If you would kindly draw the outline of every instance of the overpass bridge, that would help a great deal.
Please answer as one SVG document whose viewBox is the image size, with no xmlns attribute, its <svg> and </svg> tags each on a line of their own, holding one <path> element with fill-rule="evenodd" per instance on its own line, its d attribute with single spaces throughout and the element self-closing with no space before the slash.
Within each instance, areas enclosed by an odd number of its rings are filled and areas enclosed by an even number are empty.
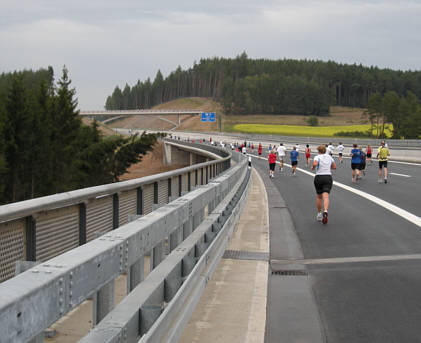
<svg viewBox="0 0 421 343">
<path fill-rule="evenodd" d="M 79 112 L 79 115 L 93 118 L 98 117 L 104 118 L 105 117 L 112 117 L 103 121 L 105 122 L 103 123 L 113 120 L 126 117 L 126 116 L 139 115 L 157 116 L 159 119 L 170 123 L 177 127 L 181 124 L 181 115 L 200 115 L 204 111 L 196 110 L 183 109 L 177 110 L 163 110 L 141 109 L 133 109 L 131 110 L 106 110 L 100 111 L 96 110 L 90 111 L 85 111 L 83 110 Z M 177 116 L 178 120 L 176 121 L 169 120 L 168 118 L 163 118 L 164 115 L 172 115 Z"/>
</svg>

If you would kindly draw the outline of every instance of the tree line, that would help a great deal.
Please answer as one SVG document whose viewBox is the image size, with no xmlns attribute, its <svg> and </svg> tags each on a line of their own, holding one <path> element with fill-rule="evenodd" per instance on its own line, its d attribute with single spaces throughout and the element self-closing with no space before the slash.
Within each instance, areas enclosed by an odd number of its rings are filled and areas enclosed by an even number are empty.
<svg viewBox="0 0 421 343">
<path fill-rule="evenodd" d="M 212 58 L 202 59 L 191 68 L 184 70 L 179 67 L 165 78 L 159 70 L 154 80 L 139 81 L 131 87 L 127 83 L 122 91 L 117 85 L 111 95 L 106 98 L 105 108 L 109 110 L 124 109 L 149 108 L 155 105 L 182 97 L 212 97 L 223 105 L 226 114 L 283 114 L 328 115 L 330 105 L 340 106 L 367 107 L 371 94 L 383 94 L 392 91 L 401 97 L 406 95 L 408 91 L 412 92 L 417 98 L 421 98 L 421 71 L 397 71 L 389 69 L 342 64 L 331 61 L 325 62 L 321 61 L 282 59 L 284 60 L 251 59 L 244 53 L 234 58 Z"/>
<path fill-rule="evenodd" d="M 81 188 L 114 182 L 124 173 L 131 164 L 141 160 L 143 154 L 151 150 L 159 136 L 145 133 L 127 138 L 120 136 L 102 137 L 96 121 L 90 126 L 83 125 L 79 115 L 75 90 L 71 85 L 67 70 L 64 66 L 61 78 L 55 83 L 53 68 L 26 71 L 0 74 L 0 203 L 4 204 Z"/>
<path fill-rule="evenodd" d="M 407 92 L 405 96 L 400 97 L 398 93 L 394 91 L 389 91 L 383 95 L 379 93 L 376 93 L 370 96 L 365 114 L 369 120 L 371 125 L 370 134 L 372 136 L 385 138 L 385 129 L 386 123 L 391 123 L 393 126 L 393 138 L 399 139 L 403 138 L 410 139 L 410 138 L 414 139 L 421 138 L 421 107 L 415 94 L 410 91 Z"/>
</svg>

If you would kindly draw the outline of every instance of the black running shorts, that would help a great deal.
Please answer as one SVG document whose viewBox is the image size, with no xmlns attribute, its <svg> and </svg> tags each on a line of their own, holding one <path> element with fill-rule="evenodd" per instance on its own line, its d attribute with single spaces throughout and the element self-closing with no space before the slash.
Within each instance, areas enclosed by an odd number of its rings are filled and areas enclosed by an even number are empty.
<svg viewBox="0 0 421 343">
<path fill-rule="evenodd" d="M 271 171 L 274 171 L 275 169 L 276 163 L 270 163 L 269 166 Z"/>
<path fill-rule="evenodd" d="M 331 175 L 316 175 L 314 179 L 314 184 L 316 191 L 317 194 L 328 193 L 330 193 L 331 187 L 332 189 L 333 180 Z"/>
<path fill-rule="evenodd" d="M 351 163 L 351 169 L 354 170 L 359 169 L 359 163 Z"/>
<path fill-rule="evenodd" d="M 379 169 L 382 169 L 382 167 L 387 168 L 387 161 L 379 161 Z"/>
<path fill-rule="evenodd" d="M 296 166 L 298 163 L 298 161 L 292 161 L 291 164 L 292 166 Z"/>
</svg>

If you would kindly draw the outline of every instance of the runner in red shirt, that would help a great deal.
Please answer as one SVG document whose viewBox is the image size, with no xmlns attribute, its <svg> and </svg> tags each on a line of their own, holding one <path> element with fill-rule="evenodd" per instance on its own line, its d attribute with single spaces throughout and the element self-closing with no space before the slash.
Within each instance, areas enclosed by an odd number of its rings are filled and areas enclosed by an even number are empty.
<svg viewBox="0 0 421 343">
<path fill-rule="evenodd" d="M 275 149 L 272 149 L 268 156 L 269 168 L 270 169 L 269 171 L 270 173 L 269 175 L 272 179 L 274 176 L 274 172 L 276 164 L 276 161 L 277 157 Z"/>
<path fill-rule="evenodd" d="M 263 144 L 259 143 L 258 150 L 258 155 L 261 155 L 262 153 L 262 145 Z"/>
<path fill-rule="evenodd" d="M 371 159 L 372 155 L 372 149 L 370 145 L 367 145 L 366 150 L 366 159 L 367 163 L 371 164 L 372 163 Z"/>
<path fill-rule="evenodd" d="M 306 161 L 306 165 L 309 166 L 310 164 L 311 149 L 309 148 L 309 144 L 306 144 L 305 153 Z"/>
</svg>

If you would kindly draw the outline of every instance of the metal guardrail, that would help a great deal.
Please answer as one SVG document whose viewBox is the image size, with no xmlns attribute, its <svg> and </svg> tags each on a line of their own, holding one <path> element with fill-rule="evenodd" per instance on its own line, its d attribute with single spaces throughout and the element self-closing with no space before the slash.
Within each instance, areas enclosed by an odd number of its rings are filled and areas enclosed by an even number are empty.
<svg viewBox="0 0 421 343">
<path fill-rule="evenodd" d="M 120 341 L 135 342 L 146 333 L 144 337 L 162 337 L 163 332 L 168 333 L 172 332 L 170 341 L 179 334 L 182 324 L 178 315 L 176 324 L 172 320 L 176 313 L 170 310 L 171 306 L 184 307 L 184 323 L 207 279 L 202 275 L 211 275 L 218 259 L 222 256 L 227 237 L 245 201 L 239 201 L 248 185 L 249 171 L 246 175 L 246 157 L 235 153 L 234 159 L 240 163 L 208 183 L 142 217 L 77 248 L 60 255 L 0 284 L 0 328 L 2 342 L 27 342 L 86 299 L 93 296 L 96 300 L 96 321 L 100 325 L 85 338 L 85 342 L 115 342 Z M 107 315 L 110 310 L 114 291 L 113 287 L 114 279 L 122 273 L 127 273 L 128 288 L 133 294 L 129 300 L 125 300 L 113 311 Z M 151 256 L 151 266 L 153 270 L 143 283 L 143 258 L 149 251 Z M 129 321 L 117 326 L 116 321 L 123 307 L 125 313 L 131 313 Z M 165 241 L 169 244 L 170 255 L 163 261 Z M 97 333 L 104 334 L 109 338 L 96 340 Z M 134 293 L 140 296 L 133 302 Z M 236 192 L 235 196 L 226 196 L 230 193 Z M 169 322 L 174 329 L 168 330 Z M 216 150 L 213 146 L 206 149 Z M 129 311 L 139 305 L 135 311 Z M 149 342 L 157 342 L 154 338 Z"/>
<path fill-rule="evenodd" d="M 230 132 L 225 133 L 217 132 L 209 132 L 204 135 L 210 135 L 214 140 L 218 140 L 218 136 L 223 135 L 228 135 L 233 137 L 237 137 L 239 143 L 246 141 L 260 142 L 269 141 L 279 145 L 280 142 L 320 145 L 321 144 L 325 144 L 331 142 L 336 146 L 340 141 L 345 145 L 353 146 L 351 145 L 355 143 L 364 146 L 368 144 L 372 146 L 380 146 L 382 139 L 353 138 L 341 137 L 316 137 L 294 136 L 254 134 L 249 134 Z M 421 139 L 385 139 L 388 144 L 389 148 L 421 149 Z M 191 131 L 192 133 L 199 134 L 204 134 L 203 132 L 197 131 Z M 177 132 L 169 132 L 174 135 L 177 135 Z M 188 131 L 183 133 L 188 134 Z"/>
<path fill-rule="evenodd" d="M 236 154 L 239 163 L 207 184 L 142 217 L 77 248 L 60 255 L 0 284 L 0 328 L 2 342 L 27 342 L 91 296 L 95 296 L 98 326 L 82 341 L 89 342 L 136 342 L 141 337 L 160 337 L 171 332 L 171 342 L 179 334 L 182 324 L 178 315 L 175 324 L 169 319 L 174 319 L 176 312 L 170 310 L 171 305 L 178 308 L 190 297 L 197 301 L 204 283 L 211 274 L 223 252 L 230 231 L 244 201 L 240 200 L 248 184 L 247 162 L 244 156 Z M 128 274 L 128 285 L 132 293 L 113 311 L 106 315 L 111 309 L 114 279 L 124 272 Z M 151 265 L 154 269 L 142 283 L 143 257 L 151 251 Z M 182 322 L 185 322 L 195 302 L 187 301 Z M 163 261 L 164 243 L 168 239 L 171 254 Z M 142 338 L 142 341 L 157 342 L 154 338 Z M 163 321 L 162 326 L 157 324 L 157 320 Z M 237 192 L 232 196 L 226 196 L 231 192 Z M 170 322 L 172 331 L 167 328 Z"/>
<path fill-rule="evenodd" d="M 173 171 L 128 181 L 88 188 L 0 206 L 0 251 L 2 258 L 0 262 L 0 282 L 14 276 L 16 261 L 45 261 L 64 252 L 75 248 L 88 242 L 97 237 L 98 232 L 107 232 L 127 223 L 129 215 L 146 215 L 158 207 L 164 205 L 199 186 L 204 185 L 230 167 L 231 154 L 223 150 L 199 145 L 185 144 L 186 148 L 198 154 L 202 150 L 202 155 L 207 154 L 207 158 L 220 158 L 215 160 L 197 164 Z M 166 140 L 167 143 L 180 145 L 179 141 Z"/>
</svg>

